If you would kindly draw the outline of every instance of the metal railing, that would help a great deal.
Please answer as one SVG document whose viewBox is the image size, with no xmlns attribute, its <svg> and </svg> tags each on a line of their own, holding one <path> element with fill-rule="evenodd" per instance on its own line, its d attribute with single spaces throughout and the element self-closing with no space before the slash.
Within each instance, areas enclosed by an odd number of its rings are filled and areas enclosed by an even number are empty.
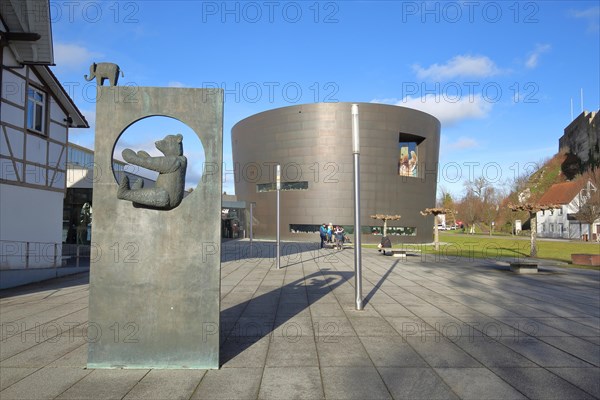
<svg viewBox="0 0 600 400">
<path fill-rule="evenodd" d="M 90 252 L 90 245 L 76 245 L 48 242 L 20 241 L 0 240 L 0 269 L 4 270 L 11 269 L 46 268 L 56 268 L 66 266 L 74 266 L 79 267 L 82 262 L 87 260 L 89 266 Z"/>
</svg>

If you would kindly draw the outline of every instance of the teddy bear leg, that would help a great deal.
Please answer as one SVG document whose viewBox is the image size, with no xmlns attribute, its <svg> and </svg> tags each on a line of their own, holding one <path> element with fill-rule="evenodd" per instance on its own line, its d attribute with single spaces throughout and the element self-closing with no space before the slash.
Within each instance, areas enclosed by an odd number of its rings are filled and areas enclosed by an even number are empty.
<svg viewBox="0 0 600 400">
<path fill-rule="evenodd" d="M 144 181 L 142 178 L 138 178 L 134 184 L 132 185 L 131 189 L 133 190 L 142 189 L 144 185 Z"/>
<path fill-rule="evenodd" d="M 125 174 L 122 178 L 118 188 L 117 197 L 120 199 L 127 199 L 125 198 L 127 191 L 128 193 L 130 189 L 129 184 L 129 179 Z"/>
<path fill-rule="evenodd" d="M 169 200 L 170 200 L 168 192 L 164 189 L 160 188 L 149 188 L 145 189 L 130 190 L 127 194 L 127 198 L 124 200 L 130 200 L 136 205 L 146 206 L 158 208 L 165 208 L 169 206 Z"/>
</svg>

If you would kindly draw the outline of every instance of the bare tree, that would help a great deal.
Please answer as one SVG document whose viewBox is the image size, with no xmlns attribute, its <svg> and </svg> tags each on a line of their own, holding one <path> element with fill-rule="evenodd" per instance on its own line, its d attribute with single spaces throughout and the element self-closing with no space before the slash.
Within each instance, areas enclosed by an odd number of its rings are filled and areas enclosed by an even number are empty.
<svg viewBox="0 0 600 400">
<path fill-rule="evenodd" d="M 485 178 L 482 176 L 473 180 L 464 181 L 464 184 L 467 194 L 470 194 L 478 198 L 484 203 L 489 195 L 490 195 L 493 188 Z"/>
<path fill-rule="evenodd" d="M 479 199 L 471 193 L 467 192 L 467 193 L 456 206 L 457 212 L 461 217 L 461 221 L 462 220 L 472 227 L 480 218 L 480 207 L 481 203 Z"/>
<path fill-rule="evenodd" d="M 493 226 L 497 218 L 499 212 L 499 208 L 502 198 L 502 190 L 496 188 L 488 181 L 484 177 L 480 177 L 473 180 L 465 181 L 464 184 L 466 192 L 464 197 L 461 202 L 460 213 L 467 222 L 472 225 L 478 222 L 484 222 L 489 225 L 489 234 L 492 235 L 493 231 Z"/>
<path fill-rule="evenodd" d="M 490 228 L 489 235 L 492 236 L 494 226 L 499 214 L 500 210 L 500 205 L 502 200 L 505 196 L 501 189 L 499 189 L 492 187 L 487 187 L 486 192 L 485 200 L 482 204 L 482 215 L 484 219 L 489 225 Z"/>
</svg>

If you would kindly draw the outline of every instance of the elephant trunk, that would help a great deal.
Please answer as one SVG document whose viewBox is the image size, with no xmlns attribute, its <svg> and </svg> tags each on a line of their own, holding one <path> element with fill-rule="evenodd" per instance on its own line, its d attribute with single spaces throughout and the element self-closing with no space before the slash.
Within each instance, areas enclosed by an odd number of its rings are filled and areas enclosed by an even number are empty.
<svg viewBox="0 0 600 400">
<path fill-rule="evenodd" d="M 94 79 L 95 77 L 95 75 L 96 63 L 93 63 L 90 67 L 90 74 L 89 79 L 87 73 L 85 76 L 84 74 L 84 79 L 86 79 L 86 81 L 90 81 Z"/>
</svg>

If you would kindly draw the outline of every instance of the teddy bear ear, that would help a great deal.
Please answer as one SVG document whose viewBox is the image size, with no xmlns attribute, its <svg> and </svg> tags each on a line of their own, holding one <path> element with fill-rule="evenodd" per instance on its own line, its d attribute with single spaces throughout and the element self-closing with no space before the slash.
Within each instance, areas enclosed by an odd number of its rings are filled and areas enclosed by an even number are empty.
<svg viewBox="0 0 600 400">
<path fill-rule="evenodd" d="M 180 143 L 182 142 L 183 138 L 182 134 L 178 134 L 177 136 L 176 134 L 177 140 L 177 142 Z"/>
</svg>

